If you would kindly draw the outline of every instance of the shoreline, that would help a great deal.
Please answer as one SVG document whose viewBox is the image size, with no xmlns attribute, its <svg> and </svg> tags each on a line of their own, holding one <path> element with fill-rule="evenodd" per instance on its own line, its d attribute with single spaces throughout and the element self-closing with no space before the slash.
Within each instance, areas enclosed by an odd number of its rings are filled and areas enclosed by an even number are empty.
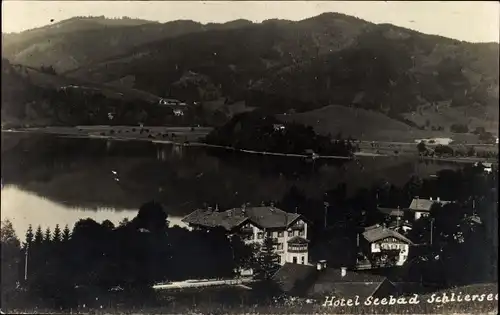
<svg viewBox="0 0 500 315">
<path fill-rule="evenodd" d="M 122 137 L 114 135 L 79 134 L 63 133 L 59 131 L 49 130 L 46 131 L 41 128 L 34 130 L 17 130 L 13 129 L 7 130 L 2 130 L 2 133 L 25 133 L 48 134 L 52 134 L 60 137 L 71 138 L 99 139 L 117 141 L 142 141 L 163 144 L 169 144 L 186 147 L 201 147 L 223 149 L 230 151 L 251 154 L 256 154 L 272 156 L 279 156 L 312 159 L 310 155 L 302 154 L 290 154 L 274 152 L 268 152 L 242 149 L 238 149 L 231 147 L 216 145 L 200 142 L 186 140 L 182 142 L 171 140 L 162 140 L 145 137 Z M 387 157 L 406 157 L 412 154 L 389 155 L 387 154 L 381 154 L 363 151 L 354 152 L 352 156 L 324 156 L 318 155 L 312 160 L 321 159 L 332 159 L 355 160 L 359 157 L 370 157 L 374 158 Z M 487 163 L 498 164 L 498 160 L 481 158 L 446 158 L 426 157 L 414 155 L 416 159 L 431 161 L 437 161 L 457 163 L 472 163 L 483 162 Z M 179 130 L 186 129 L 188 134 L 196 133 L 196 129 L 192 132 L 190 127 L 160 127 L 166 129 L 175 129 Z M 75 127 L 64 127 L 67 128 L 77 128 Z M 144 128 L 154 128 L 145 126 Z M 141 127 L 132 127 L 136 129 Z M 205 135 L 208 133 L 199 133 Z M 95 129 L 90 127 L 89 130 Z"/>
</svg>

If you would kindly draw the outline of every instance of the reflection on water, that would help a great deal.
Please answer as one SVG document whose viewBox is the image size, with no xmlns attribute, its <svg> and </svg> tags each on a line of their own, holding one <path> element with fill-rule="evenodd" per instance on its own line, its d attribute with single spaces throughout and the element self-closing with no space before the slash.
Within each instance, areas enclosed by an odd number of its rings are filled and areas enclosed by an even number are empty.
<svg viewBox="0 0 500 315">
<path fill-rule="evenodd" d="M 310 198 L 321 198 L 326 191 L 345 181 L 349 194 L 362 187 L 367 187 L 381 180 L 386 180 L 396 185 L 402 185 L 413 175 L 427 176 L 445 168 L 457 168 L 453 163 L 420 163 L 412 158 L 380 158 L 366 157 L 356 161 L 322 161 L 308 162 L 301 159 L 231 153 L 226 151 L 134 141 L 114 141 L 95 139 L 74 139 L 57 137 L 52 135 L 2 134 L 2 182 L 4 186 L 2 193 L 2 217 L 13 216 L 22 231 L 30 223 L 37 225 L 73 224 L 79 218 L 90 217 L 100 221 L 108 219 L 116 224 L 125 217 L 133 217 L 141 204 L 153 199 L 163 203 L 173 221 L 205 203 L 218 203 L 221 208 L 235 207 L 244 203 L 259 204 L 263 201 L 279 201 L 294 185 Z"/>
<path fill-rule="evenodd" d="M 9 219 L 12 222 L 17 235 L 22 240 L 27 229 L 30 223 L 35 230 L 37 225 L 41 225 L 44 229 L 50 227 L 52 231 L 57 223 L 62 227 L 67 224 L 71 230 L 73 226 L 79 219 L 90 218 L 98 222 L 108 220 L 112 222 L 116 225 L 125 218 L 132 219 L 137 213 L 137 209 L 97 208 L 92 209 L 86 208 L 71 208 L 60 203 L 56 203 L 44 198 L 22 190 L 14 186 L 7 186 L 2 189 L 1 200 L 1 220 Z M 186 226 L 180 221 L 181 217 L 169 217 L 170 225 Z"/>
</svg>

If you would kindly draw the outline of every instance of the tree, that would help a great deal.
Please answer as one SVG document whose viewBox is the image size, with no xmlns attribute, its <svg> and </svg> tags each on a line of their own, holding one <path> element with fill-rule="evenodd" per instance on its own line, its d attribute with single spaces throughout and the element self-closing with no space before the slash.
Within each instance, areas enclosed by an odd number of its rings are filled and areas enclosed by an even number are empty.
<svg viewBox="0 0 500 315">
<path fill-rule="evenodd" d="M 16 235 L 12 223 L 8 220 L 1 221 L 0 235 L 1 263 L 1 296 L 2 306 L 5 307 L 5 304 L 11 300 L 16 291 L 17 282 L 19 281 L 19 274 L 20 248 L 20 242 Z"/>
<path fill-rule="evenodd" d="M 261 280 L 268 280 L 272 278 L 272 277 L 279 268 L 280 264 L 280 256 L 276 253 L 274 249 L 275 241 L 267 235 L 259 251 L 257 258 L 256 277 Z"/>
<path fill-rule="evenodd" d="M 450 127 L 450 131 L 456 133 L 466 133 L 470 130 L 468 130 L 468 126 L 463 124 L 458 124 L 458 123 L 456 124 L 452 124 Z"/>
<path fill-rule="evenodd" d="M 43 241 L 46 243 L 50 243 L 52 239 L 51 234 L 50 227 L 47 227 L 46 231 L 45 232 Z"/>
<path fill-rule="evenodd" d="M 136 229 L 142 228 L 153 232 L 165 231 L 168 227 L 168 216 L 159 202 L 151 201 L 146 203 L 141 206 L 137 215 L 132 221 Z"/>
<path fill-rule="evenodd" d="M 60 242 L 62 239 L 61 231 L 59 225 L 60 224 L 56 224 L 55 228 L 53 232 L 53 236 L 52 240 L 55 242 Z"/>
<path fill-rule="evenodd" d="M 424 142 L 425 141 L 421 141 L 417 146 L 417 151 L 418 149 L 419 154 L 424 154 L 427 150 L 426 146 Z"/>
<path fill-rule="evenodd" d="M 62 234 L 62 241 L 65 242 L 69 241 L 70 237 L 71 237 L 71 233 L 69 228 L 66 224 Z"/>
<path fill-rule="evenodd" d="M 34 234 L 33 235 L 32 225 L 30 224 L 27 230 L 26 235 L 25 241 L 28 246 L 33 242 Z"/>
<path fill-rule="evenodd" d="M 39 245 L 43 243 L 44 238 L 41 226 L 39 225 L 35 233 L 34 241 L 35 245 Z"/>
<path fill-rule="evenodd" d="M 127 218 L 124 218 L 123 220 L 119 222 L 119 227 L 123 227 L 127 226 L 130 222 L 131 221 Z"/>
<path fill-rule="evenodd" d="M 474 147 L 472 147 L 472 146 L 468 148 L 467 152 L 467 156 L 471 157 L 475 155 L 476 153 Z"/>
<path fill-rule="evenodd" d="M 231 237 L 230 242 L 233 252 L 233 256 L 234 262 L 237 268 L 242 269 L 251 269 L 255 266 L 256 260 L 255 261 L 256 255 L 256 251 L 254 247 L 250 245 L 244 243 L 239 236 L 235 235 Z"/>
</svg>

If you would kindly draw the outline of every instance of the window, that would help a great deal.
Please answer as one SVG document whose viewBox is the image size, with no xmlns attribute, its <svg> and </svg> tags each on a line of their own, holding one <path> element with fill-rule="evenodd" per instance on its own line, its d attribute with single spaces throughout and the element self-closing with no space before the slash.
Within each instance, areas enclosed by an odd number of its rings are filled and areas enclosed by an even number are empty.
<svg viewBox="0 0 500 315">
<path fill-rule="evenodd" d="M 283 243 L 278 243 L 277 246 L 277 250 L 283 250 Z"/>
<path fill-rule="evenodd" d="M 305 232 L 304 234 L 304 230 L 299 230 L 299 236 L 304 236 Z"/>
<path fill-rule="evenodd" d="M 293 236 L 293 231 L 288 231 L 288 235 L 289 237 Z"/>
<path fill-rule="evenodd" d="M 272 237 L 272 232 L 266 232 L 266 237 Z"/>
<path fill-rule="evenodd" d="M 278 232 L 278 237 L 283 237 L 284 236 L 284 232 L 283 231 L 279 231 L 281 232 Z"/>
<path fill-rule="evenodd" d="M 258 232 L 257 237 L 259 239 L 263 239 L 263 232 Z"/>
</svg>

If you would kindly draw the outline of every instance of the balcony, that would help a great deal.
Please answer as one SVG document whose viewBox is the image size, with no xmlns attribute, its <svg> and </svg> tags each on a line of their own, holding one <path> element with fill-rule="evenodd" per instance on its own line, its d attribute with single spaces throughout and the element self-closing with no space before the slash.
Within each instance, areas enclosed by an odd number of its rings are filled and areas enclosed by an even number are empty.
<svg viewBox="0 0 500 315">
<path fill-rule="evenodd" d="M 290 227 L 293 230 L 300 230 L 304 229 L 305 225 L 304 223 L 297 223 Z"/>
<path fill-rule="evenodd" d="M 246 227 L 243 227 L 240 229 L 241 233 L 246 234 L 253 234 L 253 228 L 249 226 L 244 226 Z"/>
<path fill-rule="evenodd" d="M 305 253 L 308 251 L 308 247 L 307 244 L 295 245 L 288 244 L 288 252 L 293 253 Z"/>
</svg>

